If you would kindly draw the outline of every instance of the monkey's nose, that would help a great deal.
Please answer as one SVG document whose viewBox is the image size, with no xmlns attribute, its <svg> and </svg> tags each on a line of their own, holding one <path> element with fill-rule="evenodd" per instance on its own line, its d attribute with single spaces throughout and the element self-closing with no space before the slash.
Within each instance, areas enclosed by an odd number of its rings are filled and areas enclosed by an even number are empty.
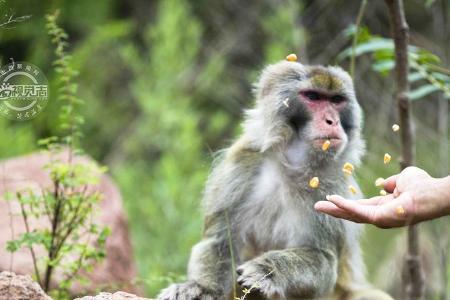
<svg viewBox="0 0 450 300">
<path fill-rule="evenodd" d="M 324 121 L 330 126 L 335 126 L 339 125 L 340 121 L 339 123 L 339 120 L 328 118 Z"/>
<path fill-rule="evenodd" d="M 324 118 L 327 125 L 331 126 L 335 126 L 339 125 L 340 121 L 339 118 L 334 118 L 333 116 L 329 117 L 331 116 L 327 116 Z"/>
</svg>

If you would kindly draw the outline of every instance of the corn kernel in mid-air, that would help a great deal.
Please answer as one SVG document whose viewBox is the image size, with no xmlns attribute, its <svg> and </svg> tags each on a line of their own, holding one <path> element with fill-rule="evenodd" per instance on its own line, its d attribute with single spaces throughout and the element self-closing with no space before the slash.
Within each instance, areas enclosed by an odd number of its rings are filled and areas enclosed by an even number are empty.
<svg viewBox="0 0 450 300">
<path fill-rule="evenodd" d="M 331 143 L 330 140 L 326 140 L 322 145 L 322 149 L 323 151 L 327 151 Z"/>
<path fill-rule="evenodd" d="M 313 177 L 309 182 L 310 187 L 315 188 L 317 188 L 319 185 L 319 178 L 317 177 Z"/>
<path fill-rule="evenodd" d="M 293 53 L 292 53 L 288 55 L 287 54 L 286 59 L 288 61 L 293 62 L 297 61 L 297 55 Z"/>
<path fill-rule="evenodd" d="M 399 215 L 404 215 L 405 213 L 405 212 L 404 208 L 400 205 L 401 206 L 397 206 L 396 209 L 396 213 Z"/>
<path fill-rule="evenodd" d="M 343 167 L 342 171 L 346 174 L 348 175 L 352 175 L 352 173 L 354 170 L 354 166 L 350 163 L 346 162 Z"/>
<path fill-rule="evenodd" d="M 375 186 L 378 187 L 382 187 L 384 183 L 385 179 L 380 177 L 381 178 L 377 178 L 375 181 Z"/>
<path fill-rule="evenodd" d="M 349 189 L 352 194 L 356 194 L 357 193 L 357 189 L 352 185 L 349 185 Z"/>
<path fill-rule="evenodd" d="M 395 132 L 397 132 L 400 128 L 401 127 L 397 124 L 393 124 L 392 126 L 392 130 Z"/>
<path fill-rule="evenodd" d="M 391 155 L 387 153 L 385 153 L 384 156 L 384 164 L 388 164 L 391 160 Z"/>
<path fill-rule="evenodd" d="M 352 171 L 351 171 L 347 169 L 342 169 L 343 172 L 347 175 L 352 175 Z"/>
<path fill-rule="evenodd" d="M 353 171 L 354 169 L 354 167 L 351 163 L 347 162 L 346 162 L 343 167 L 345 169 L 349 169 L 347 170 Z"/>
<path fill-rule="evenodd" d="M 388 193 L 384 190 L 380 190 L 380 195 L 382 196 L 386 196 L 387 194 Z"/>
</svg>

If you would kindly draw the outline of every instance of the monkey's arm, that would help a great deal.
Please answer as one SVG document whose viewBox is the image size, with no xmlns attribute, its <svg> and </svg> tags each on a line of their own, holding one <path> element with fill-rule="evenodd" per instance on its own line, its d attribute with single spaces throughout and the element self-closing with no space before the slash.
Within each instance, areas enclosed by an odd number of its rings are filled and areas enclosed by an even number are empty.
<svg viewBox="0 0 450 300">
<path fill-rule="evenodd" d="M 249 287 L 257 282 L 260 292 L 270 299 L 275 298 L 287 298 L 291 297 L 312 298 L 323 296 L 330 292 L 334 287 L 337 277 L 337 256 L 335 251 L 323 248 L 306 246 L 304 247 L 271 251 L 245 263 L 237 269 L 239 276 L 237 280 L 242 286 Z"/>
<path fill-rule="evenodd" d="M 228 150 L 225 159 L 215 167 L 208 180 L 205 191 L 203 202 L 205 213 L 205 219 L 203 239 L 193 247 L 188 267 L 188 281 L 180 284 L 174 284 L 161 292 L 158 299 L 178 300 L 191 299 L 225 299 L 231 293 L 233 282 L 231 256 L 231 248 L 235 249 L 238 247 L 237 242 L 233 237 L 233 210 L 250 188 L 249 179 L 257 166 L 255 151 L 243 150 L 239 142 Z M 235 156 L 240 157 L 238 161 Z"/>
<path fill-rule="evenodd" d="M 196 282 L 202 286 L 215 291 L 219 294 L 224 294 L 229 293 L 231 289 L 232 279 L 231 247 L 235 246 L 229 239 L 226 216 L 224 212 L 206 217 L 205 222 L 204 238 L 192 248 L 191 255 L 188 267 L 188 279 Z"/>
<path fill-rule="evenodd" d="M 228 247 L 226 226 L 222 229 L 221 223 L 224 222 L 222 216 L 214 216 L 214 220 L 207 218 L 205 230 L 203 239 L 193 247 L 188 267 L 188 281 L 183 283 L 173 284 L 162 291 L 158 297 L 158 300 L 185 300 L 189 299 L 210 300 L 218 300 L 226 299 L 226 295 L 228 295 L 231 289 L 231 261 L 230 248 Z M 212 226 L 210 222 L 214 222 Z"/>
<path fill-rule="evenodd" d="M 255 150 L 248 148 L 245 138 L 241 138 L 229 149 L 220 164 L 215 167 L 208 180 L 205 191 L 203 202 L 205 212 L 204 237 L 202 241 L 193 247 L 188 267 L 188 278 L 208 288 L 220 291 L 224 294 L 230 293 L 233 285 L 232 279 L 234 274 L 232 268 L 232 252 L 236 254 L 239 247 L 233 226 L 234 217 L 239 204 L 249 191 L 252 185 L 251 181 L 258 167 L 260 159 L 258 154 Z"/>
</svg>

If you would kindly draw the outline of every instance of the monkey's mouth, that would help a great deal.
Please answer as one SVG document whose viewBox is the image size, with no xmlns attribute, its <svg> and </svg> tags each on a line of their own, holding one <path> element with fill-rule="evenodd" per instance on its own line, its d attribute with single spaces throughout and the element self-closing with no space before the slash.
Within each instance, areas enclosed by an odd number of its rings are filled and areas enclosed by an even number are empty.
<svg viewBox="0 0 450 300">
<path fill-rule="evenodd" d="M 317 148 L 322 148 L 322 146 L 326 141 L 330 141 L 330 143 L 329 147 L 332 148 L 339 148 L 342 143 L 342 139 L 338 137 L 334 136 L 329 136 L 331 137 L 320 137 L 313 139 L 313 146 Z"/>
</svg>

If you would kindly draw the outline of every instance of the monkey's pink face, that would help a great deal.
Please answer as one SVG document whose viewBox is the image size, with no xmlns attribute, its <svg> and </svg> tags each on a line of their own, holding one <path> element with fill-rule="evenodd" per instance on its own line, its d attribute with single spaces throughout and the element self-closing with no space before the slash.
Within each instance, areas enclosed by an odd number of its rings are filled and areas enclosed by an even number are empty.
<svg viewBox="0 0 450 300">
<path fill-rule="evenodd" d="M 347 141 L 347 135 L 342 125 L 341 119 L 341 115 L 345 110 L 348 103 L 347 99 L 343 96 L 338 94 L 330 94 L 319 91 L 308 89 L 299 92 L 299 101 L 305 106 L 311 117 L 310 137 L 312 144 L 315 148 L 321 148 L 324 142 L 328 140 L 330 141 L 330 148 L 338 150 L 346 145 Z"/>
</svg>

